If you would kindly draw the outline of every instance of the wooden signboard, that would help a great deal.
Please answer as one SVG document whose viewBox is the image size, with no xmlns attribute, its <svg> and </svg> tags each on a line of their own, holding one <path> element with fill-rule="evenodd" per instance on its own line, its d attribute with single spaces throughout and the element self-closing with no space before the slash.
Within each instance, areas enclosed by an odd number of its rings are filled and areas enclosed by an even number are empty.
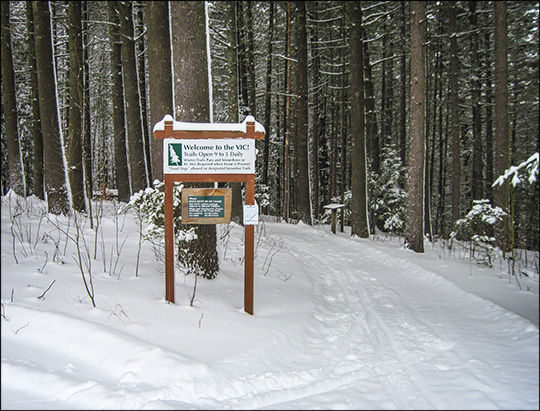
<svg viewBox="0 0 540 411">
<path fill-rule="evenodd" d="M 182 224 L 225 224 L 231 221 L 232 189 L 228 188 L 219 189 L 213 188 L 182 188 L 182 209 L 181 213 L 182 219 Z"/>
<path fill-rule="evenodd" d="M 174 265 L 173 182 L 245 182 L 245 206 L 255 206 L 255 149 L 254 140 L 263 140 L 265 136 L 264 127 L 251 116 L 247 116 L 243 123 L 222 124 L 216 123 L 191 123 L 175 121 L 170 115 L 166 115 L 162 120 L 154 125 L 153 134 L 156 139 L 164 141 L 165 217 L 165 300 L 174 304 Z M 244 279 L 244 311 L 253 315 L 254 261 L 254 226 L 256 222 L 252 216 L 244 226 L 245 234 Z M 220 200 L 216 200 L 214 206 L 218 207 Z"/>
</svg>

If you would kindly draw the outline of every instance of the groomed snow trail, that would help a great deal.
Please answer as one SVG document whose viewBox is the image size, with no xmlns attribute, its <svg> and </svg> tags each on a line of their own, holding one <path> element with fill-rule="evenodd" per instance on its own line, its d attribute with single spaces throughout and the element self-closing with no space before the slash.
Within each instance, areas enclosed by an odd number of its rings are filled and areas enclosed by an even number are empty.
<svg viewBox="0 0 540 411">
<path fill-rule="evenodd" d="M 528 333 L 538 341 L 538 333 L 534 326 L 514 314 L 464 291 L 436 274 L 400 258 L 399 253 L 411 251 L 397 249 L 394 255 L 384 255 L 374 242 L 337 236 L 300 225 L 274 225 L 276 235 L 284 238 L 287 250 L 298 258 L 312 279 L 317 306 L 311 328 L 300 330 L 302 337 L 302 355 L 319 357 L 320 369 L 305 370 L 304 380 L 293 387 L 275 388 L 289 390 L 291 401 L 253 406 L 269 408 L 308 408 L 317 403 L 317 397 L 321 398 L 320 408 L 435 409 L 469 408 L 472 402 L 487 408 L 496 408 L 507 401 L 515 406 L 514 394 L 524 389 L 538 390 L 537 376 L 522 374 L 520 366 L 539 356 L 530 350 L 530 343 L 520 348 L 520 335 Z M 500 330 L 495 320 L 505 316 L 515 317 L 515 328 Z M 510 356 L 515 359 L 516 369 L 503 369 L 493 359 L 494 355 L 504 361 Z M 325 237 L 326 250 L 319 249 L 321 235 Z M 523 408 L 532 406 L 524 397 Z"/>
</svg>

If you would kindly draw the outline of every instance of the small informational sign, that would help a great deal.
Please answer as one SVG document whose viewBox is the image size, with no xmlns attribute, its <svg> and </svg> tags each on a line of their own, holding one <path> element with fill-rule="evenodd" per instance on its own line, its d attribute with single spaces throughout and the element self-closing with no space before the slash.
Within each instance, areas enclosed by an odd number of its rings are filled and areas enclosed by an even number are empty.
<svg viewBox="0 0 540 411">
<path fill-rule="evenodd" d="M 182 191 L 182 224 L 216 224 L 229 223 L 231 218 L 231 211 L 232 189 L 198 188 L 184 188 Z"/>
<path fill-rule="evenodd" d="M 188 218 L 224 218 L 225 204 L 224 196 L 212 195 L 214 196 L 188 196 Z"/>
<path fill-rule="evenodd" d="M 255 140 L 251 139 L 207 139 L 203 140 L 166 138 L 164 142 L 163 152 L 164 156 L 164 174 L 255 174 Z"/>
<path fill-rule="evenodd" d="M 243 224 L 246 225 L 256 225 L 258 224 L 259 216 L 259 209 L 257 204 L 253 205 L 244 205 L 243 210 Z"/>
</svg>

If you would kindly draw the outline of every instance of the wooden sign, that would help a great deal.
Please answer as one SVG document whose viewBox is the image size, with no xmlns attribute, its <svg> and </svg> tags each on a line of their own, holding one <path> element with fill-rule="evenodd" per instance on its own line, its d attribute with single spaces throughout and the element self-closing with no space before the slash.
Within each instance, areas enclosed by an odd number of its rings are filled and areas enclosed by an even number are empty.
<svg viewBox="0 0 540 411">
<path fill-rule="evenodd" d="M 245 182 L 245 206 L 255 206 L 255 150 L 254 140 L 263 140 L 265 136 L 264 127 L 251 116 L 247 116 L 244 122 L 228 124 L 204 123 L 191 123 L 175 121 L 170 115 L 166 115 L 162 120 L 154 125 L 153 132 L 154 138 L 164 140 L 165 226 L 165 300 L 171 303 L 175 302 L 174 260 L 173 182 Z M 247 207 L 252 214 L 248 224 L 244 226 L 245 233 L 244 250 L 244 311 L 253 315 L 254 263 L 254 225 L 258 220 L 258 209 Z M 200 214 L 196 218 L 222 218 L 209 216 L 213 213 L 221 214 L 221 199 L 195 198 L 193 204 L 193 214 Z M 224 199 L 223 217 L 228 211 L 227 200 Z M 202 140 L 213 140 L 217 140 L 212 143 Z M 188 205 L 188 220 L 190 218 Z M 224 159 L 234 158 L 230 161 Z"/>
<path fill-rule="evenodd" d="M 221 189 L 211 188 L 184 188 L 182 191 L 182 213 L 182 224 L 218 224 L 229 223 L 231 219 L 232 189 L 228 188 Z"/>
</svg>

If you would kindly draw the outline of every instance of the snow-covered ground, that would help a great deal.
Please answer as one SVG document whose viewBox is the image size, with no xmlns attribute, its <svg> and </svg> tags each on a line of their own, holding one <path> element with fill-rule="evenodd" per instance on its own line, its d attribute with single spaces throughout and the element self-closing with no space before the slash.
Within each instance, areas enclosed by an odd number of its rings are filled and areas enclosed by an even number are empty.
<svg viewBox="0 0 540 411">
<path fill-rule="evenodd" d="M 19 209 L 4 196 L 1 211 L 1 354 L 1 409 L 539 409 L 539 277 L 521 277 L 522 290 L 507 274 L 505 262 L 495 261 L 495 268 L 482 267 L 464 257 L 466 252 L 426 244 L 426 253 L 418 254 L 401 248 L 399 240 L 378 236 L 367 239 L 352 238 L 346 233 L 331 234 L 329 226 L 261 222 L 256 229 L 254 316 L 243 311 L 243 228 L 234 224 L 218 226 L 220 272 L 215 280 L 199 279 L 193 305 L 194 277 L 176 273 L 176 305 L 165 303 L 164 263 L 156 260 L 151 244 L 143 242 L 136 276 L 140 225 L 131 213 L 115 219 L 113 203 L 104 201 L 104 215 L 96 235 L 86 220 L 80 220 L 90 257 L 96 308 L 92 307 L 77 262 L 75 245 L 55 225 L 74 237 L 77 231 L 73 219 L 42 215 L 44 204 L 30 198 Z"/>
</svg>

